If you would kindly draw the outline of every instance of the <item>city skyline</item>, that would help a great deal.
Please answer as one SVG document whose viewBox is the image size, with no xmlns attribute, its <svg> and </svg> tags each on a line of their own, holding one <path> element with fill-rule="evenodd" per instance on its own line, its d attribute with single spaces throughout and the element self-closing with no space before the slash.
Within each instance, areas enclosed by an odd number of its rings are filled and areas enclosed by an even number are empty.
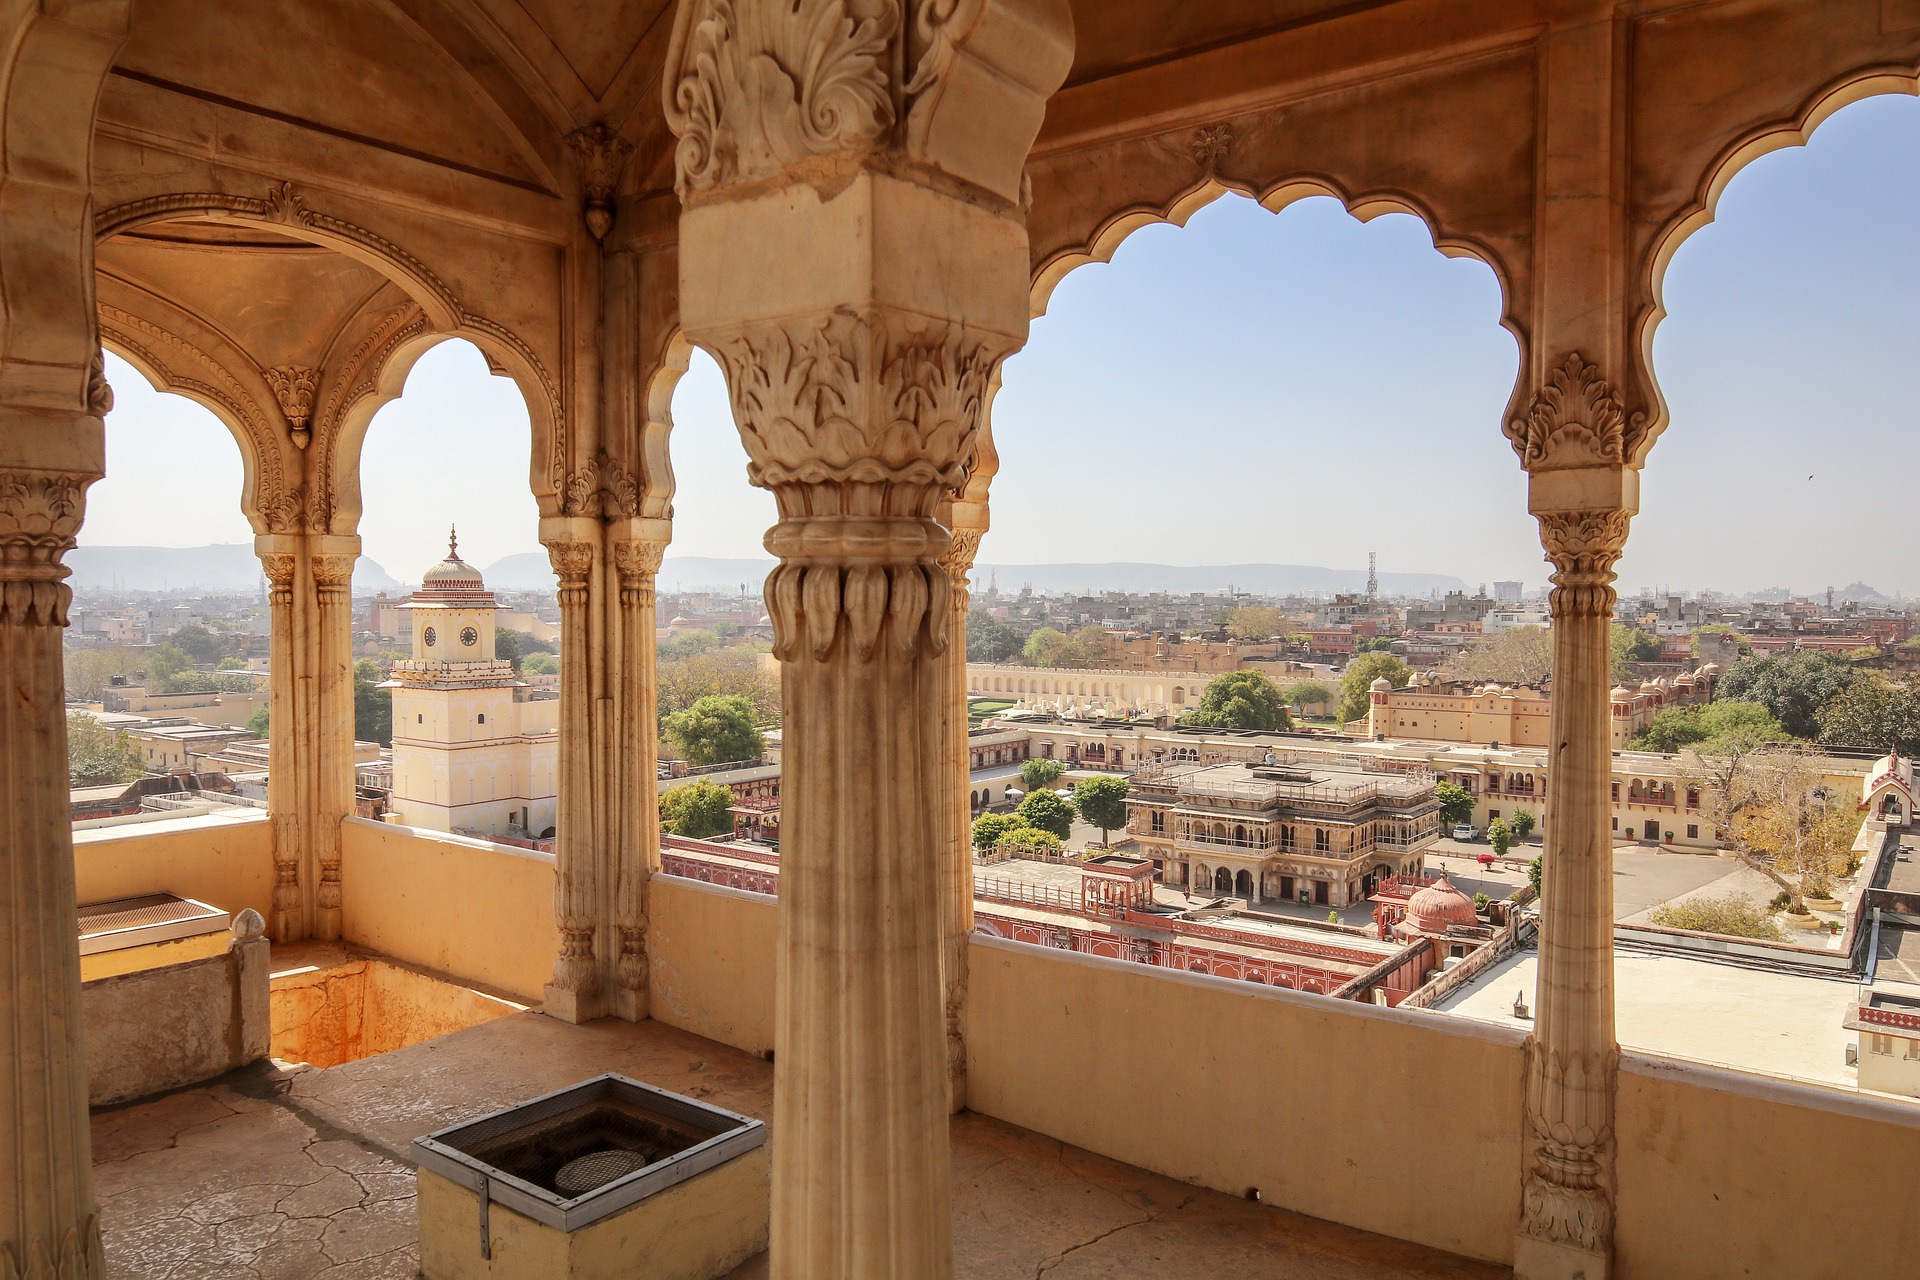
<svg viewBox="0 0 1920 1280">
<path fill-rule="evenodd" d="M 1394 214 L 1360 225 L 1329 199 L 1306 200 L 1275 216 L 1233 196 L 1198 212 L 1186 228 L 1148 227 L 1127 240 L 1111 265 L 1082 267 L 1060 284 L 1025 351 L 1009 360 L 993 417 L 1002 462 L 982 562 L 1298 563 L 1352 571 L 1378 550 L 1383 568 L 1455 575 L 1464 581 L 1545 580 L 1519 468 L 1498 429 L 1516 370 L 1516 344 L 1498 325 L 1499 286 L 1483 263 L 1442 258 L 1417 219 Z M 1668 275 L 1653 355 L 1673 420 L 1644 472 L 1643 508 L 1620 569 L 1622 588 L 1745 593 L 1783 586 L 1808 595 L 1862 581 L 1888 595 L 1920 596 L 1920 571 L 1889 535 L 1901 480 L 1920 456 L 1901 376 L 1920 346 L 1920 323 L 1901 302 L 1920 282 L 1920 251 L 1907 216 L 1920 192 L 1920 102 L 1889 96 L 1850 106 L 1820 128 L 1811 145 L 1766 155 L 1732 180 L 1715 221 L 1682 246 Z M 526 411 L 513 384 L 490 376 L 473 348 L 450 342 L 429 352 L 368 432 L 362 536 L 365 553 L 406 581 L 444 554 L 446 525 L 461 524 L 463 551 L 475 564 L 538 548 L 525 468 L 501 463 L 526 454 Z M 109 476 L 93 488 L 82 545 L 184 545 L 244 541 L 238 453 L 206 409 L 162 394 L 110 355 L 118 406 L 109 423 Z M 717 369 L 700 353 L 675 394 L 676 554 L 758 558 L 772 499 L 748 485 Z M 1745 521 L 1738 544 L 1715 533 L 1731 512 L 1778 508 L 1781 520 Z"/>
</svg>

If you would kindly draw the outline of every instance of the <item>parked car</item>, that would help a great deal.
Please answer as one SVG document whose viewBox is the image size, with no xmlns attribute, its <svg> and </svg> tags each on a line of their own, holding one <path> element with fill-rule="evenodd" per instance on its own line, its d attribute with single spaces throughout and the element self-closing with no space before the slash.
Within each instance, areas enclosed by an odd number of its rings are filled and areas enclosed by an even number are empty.
<svg viewBox="0 0 1920 1280">
<path fill-rule="evenodd" d="M 1456 824 L 1451 836 L 1455 841 L 1467 842 L 1477 841 L 1483 833 L 1480 829 L 1468 823 Z"/>
</svg>

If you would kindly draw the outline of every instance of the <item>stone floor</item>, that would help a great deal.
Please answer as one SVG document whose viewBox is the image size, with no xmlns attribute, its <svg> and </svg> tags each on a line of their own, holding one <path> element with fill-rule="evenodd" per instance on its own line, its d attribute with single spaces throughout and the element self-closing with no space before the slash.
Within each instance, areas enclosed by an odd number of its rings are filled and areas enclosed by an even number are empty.
<svg viewBox="0 0 1920 1280">
<path fill-rule="evenodd" d="M 761 1060 L 655 1023 L 572 1026 L 527 1012 L 328 1071 L 247 1069 L 213 1083 L 95 1113 L 96 1180 L 111 1276 L 158 1280 L 240 1276 L 257 1280 L 397 1280 L 417 1274 L 410 1140 L 445 1125 L 611 1069 L 763 1118 L 771 1112 L 772 1068 Z M 985 1117 L 965 1115 L 954 1122 L 956 1272 L 969 1280 L 1094 1280 L 1099 1277 L 1266 1280 L 1448 1280 L 1502 1276 L 1504 1271 L 1161 1178 Z M 768 1274 L 762 1257 L 735 1272 L 744 1279 Z"/>
</svg>

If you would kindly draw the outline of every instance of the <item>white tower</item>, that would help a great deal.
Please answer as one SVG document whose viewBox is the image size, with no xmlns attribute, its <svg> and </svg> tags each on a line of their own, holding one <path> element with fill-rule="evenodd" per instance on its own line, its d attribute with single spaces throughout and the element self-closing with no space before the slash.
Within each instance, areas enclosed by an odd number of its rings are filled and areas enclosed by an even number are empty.
<svg viewBox="0 0 1920 1280">
<path fill-rule="evenodd" d="M 395 663 L 387 686 L 393 690 L 393 785 L 390 801 L 395 821 L 411 826 L 494 837 L 537 838 L 550 834 L 554 818 L 556 701 L 528 701 L 511 662 L 496 657 L 495 600 L 478 571 L 457 556 L 457 535 L 451 536 L 448 557 L 424 574 L 421 589 L 400 607 L 411 612 L 412 659 Z"/>
</svg>

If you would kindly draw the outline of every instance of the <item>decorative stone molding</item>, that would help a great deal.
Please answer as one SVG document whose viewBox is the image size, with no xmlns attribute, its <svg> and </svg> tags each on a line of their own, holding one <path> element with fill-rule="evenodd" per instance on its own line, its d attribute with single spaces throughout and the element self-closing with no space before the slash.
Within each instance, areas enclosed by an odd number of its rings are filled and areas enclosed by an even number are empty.
<svg viewBox="0 0 1920 1280">
<path fill-rule="evenodd" d="M 602 449 L 585 467 L 568 475 L 562 496 L 562 514 L 608 518 L 637 516 L 640 509 L 640 490 L 633 477 Z"/>
<path fill-rule="evenodd" d="M 1538 516 L 1542 541 L 1554 570 L 1551 576 L 1550 611 L 1555 618 L 1588 617 L 1610 617 L 1617 602 L 1613 569 L 1624 550 L 1631 514 L 1622 508 L 1593 511 L 1543 513 Z"/>
<path fill-rule="evenodd" d="M 344 420 L 353 407 L 379 391 L 381 376 L 398 349 L 434 331 L 431 320 L 421 307 L 409 303 L 388 313 L 363 337 L 330 380 L 329 393 L 313 423 L 319 438 L 318 458 L 312 470 L 316 479 L 310 505 L 312 526 L 316 531 L 330 531 L 337 504 L 338 483 L 335 458 Z"/>
<path fill-rule="evenodd" d="M 621 603 L 626 606 L 651 607 L 655 604 L 655 578 L 663 561 L 667 543 L 659 539 L 618 539 L 612 543 L 614 565 L 620 579 Z"/>
<path fill-rule="evenodd" d="M 282 365 L 265 370 L 265 377 L 277 400 L 289 427 L 292 441 L 297 448 L 305 450 L 311 437 L 309 426 L 320 371 L 308 366 Z"/>
<path fill-rule="evenodd" d="M 1189 149 L 1195 163 L 1211 175 L 1219 163 L 1229 155 L 1233 140 L 1233 132 L 1230 124 L 1221 123 L 1197 128 L 1191 134 Z"/>
<path fill-rule="evenodd" d="M 599 122 L 567 134 L 566 143 L 579 162 L 584 201 L 584 218 L 590 232 L 597 241 L 604 240 L 613 223 L 615 211 L 615 196 L 621 175 L 633 149 L 632 143 Z"/>
<path fill-rule="evenodd" d="M 87 387 L 87 405 L 89 413 L 103 417 L 112 410 L 114 403 L 113 391 L 105 376 L 104 351 L 96 350 L 89 364 Z"/>
<path fill-rule="evenodd" d="M 1577 352 L 1571 352 L 1549 372 L 1546 382 L 1537 390 L 1525 415 L 1510 420 L 1504 429 L 1527 471 L 1535 471 L 1587 466 L 1624 465 L 1636 461 L 1647 433 L 1647 415 L 1641 411 L 1628 412 L 1612 385 Z"/>
<path fill-rule="evenodd" d="M 969 578 L 985 528 L 955 527 L 950 530 L 951 540 L 948 549 L 940 556 L 939 563 L 946 572 L 953 595 L 953 606 L 963 619 L 969 598 Z"/>
<path fill-rule="evenodd" d="M 880 143 L 895 120 L 888 68 L 900 17 L 899 0 L 877 0 L 857 19 L 843 0 L 684 0 L 678 7 L 663 78 L 664 107 L 675 135 L 676 190 L 688 204 L 712 188 L 769 179 L 801 161 L 837 153 L 868 153 Z"/>
<path fill-rule="evenodd" d="M 0 625 L 66 627 L 72 591 L 65 585 L 64 555 L 73 548 L 84 511 L 83 490 L 96 476 L 58 472 L 0 471 Z"/>
<path fill-rule="evenodd" d="M 1536 1041 L 1530 1048 L 1537 1061 L 1530 1075 L 1527 1111 L 1531 1152 L 1523 1183 L 1522 1234 L 1552 1244 L 1569 1246 L 1602 1255 L 1611 1248 L 1613 1207 L 1607 1190 L 1612 1141 L 1612 1103 L 1619 1053 L 1615 1046 L 1583 1052 L 1552 1049 Z"/>
<path fill-rule="evenodd" d="M 101 1251 L 98 1214 L 91 1214 L 80 1228 L 67 1230 L 56 1243 L 41 1238 L 23 1242 L 25 1257 L 16 1256 L 11 1243 L 0 1243 L 0 1280 L 102 1280 L 106 1274 Z"/>
<path fill-rule="evenodd" d="M 96 242 L 147 223 L 202 217 L 270 223 L 318 244 L 348 244 L 384 262 L 387 273 L 415 296 L 428 299 L 434 314 L 451 319 L 450 332 L 474 339 L 484 349 L 489 345 L 510 353 L 541 387 L 550 428 L 548 481 L 557 489 L 563 485 L 569 451 L 569 419 L 558 381 L 530 347 L 509 329 L 466 308 L 449 286 L 419 258 L 375 231 L 310 208 L 305 197 L 284 181 L 261 198 L 214 192 L 177 193 L 136 200 L 101 211 L 94 220 Z M 327 471 L 321 498 L 330 517 L 333 503 L 331 471 Z M 376 380 L 384 359 L 372 367 Z M 358 398 L 358 388 L 344 403 Z"/>
</svg>

